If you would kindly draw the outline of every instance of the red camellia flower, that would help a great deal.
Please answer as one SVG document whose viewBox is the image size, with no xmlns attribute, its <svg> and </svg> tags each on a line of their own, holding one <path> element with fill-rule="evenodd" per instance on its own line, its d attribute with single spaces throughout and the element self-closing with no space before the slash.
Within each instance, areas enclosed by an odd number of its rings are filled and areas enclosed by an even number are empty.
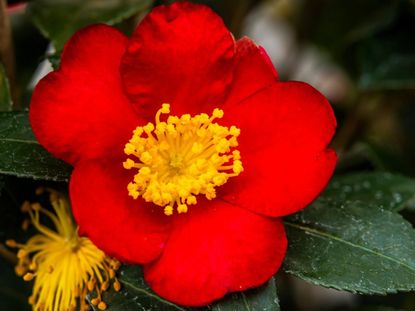
<svg viewBox="0 0 415 311">
<path fill-rule="evenodd" d="M 146 282 L 161 296 L 176 303 L 195 306 L 206 304 L 230 292 L 239 291 L 262 284 L 278 271 L 285 254 L 287 243 L 281 216 L 293 213 L 305 207 L 321 192 L 332 174 L 336 159 L 334 151 L 326 148 L 334 132 L 336 123 L 331 107 L 323 96 L 309 85 L 298 82 L 279 82 L 275 71 L 264 50 L 247 38 L 236 41 L 218 16 L 205 6 L 181 2 L 168 6 L 158 6 L 140 23 L 132 37 L 128 39 L 116 29 L 103 25 L 94 25 L 77 32 L 64 47 L 60 68 L 46 76 L 35 88 L 30 109 L 30 119 L 36 137 L 51 153 L 74 166 L 69 188 L 73 211 L 81 232 L 108 254 L 126 262 L 143 264 Z"/>
</svg>

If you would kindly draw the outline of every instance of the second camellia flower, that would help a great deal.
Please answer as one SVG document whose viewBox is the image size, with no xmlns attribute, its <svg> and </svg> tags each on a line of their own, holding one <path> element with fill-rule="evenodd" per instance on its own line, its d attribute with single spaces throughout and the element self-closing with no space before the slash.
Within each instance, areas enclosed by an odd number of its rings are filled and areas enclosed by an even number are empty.
<svg viewBox="0 0 415 311">
<path fill-rule="evenodd" d="M 70 195 L 74 214 L 81 231 L 108 254 L 126 262 L 144 264 L 145 279 L 158 294 L 174 302 L 187 305 L 203 305 L 221 297 L 228 292 L 239 291 L 264 283 L 279 269 L 285 254 L 287 243 L 282 222 L 278 217 L 293 213 L 305 207 L 321 192 L 333 172 L 337 155 L 326 147 L 333 135 L 336 123 L 332 110 L 324 97 L 309 85 L 297 82 L 280 82 L 265 52 L 248 38 L 236 41 L 218 16 L 207 7 L 181 2 L 169 6 L 156 7 L 140 24 L 130 40 L 115 29 L 104 25 L 91 26 L 76 33 L 65 46 L 60 68 L 43 79 L 35 89 L 30 108 L 30 119 L 35 135 L 50 152 L 74 166 L 70 184 Z"/>
</svg>

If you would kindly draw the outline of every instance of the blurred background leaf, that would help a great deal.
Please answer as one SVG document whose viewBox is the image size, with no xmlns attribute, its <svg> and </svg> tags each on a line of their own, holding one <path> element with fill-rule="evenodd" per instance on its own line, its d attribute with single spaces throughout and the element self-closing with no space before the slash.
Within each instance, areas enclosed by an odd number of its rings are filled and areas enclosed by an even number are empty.
<svg viewBox="0 0 415 311">
<path fill-rule="evenodd" d="M 28 7 L 28 11 L 34 22 L 41 31 L 45 37 L 49 38 L 57 51 L 61 50 L 66 42 L 75 31 L 88 25 L 96 23 L 105 23 L 111 25 L 116 24 L 134 15 L 149 9 L 154 1 L 150 0 L 114 0 L 110 1 L 94 0 L 35 0 L 30 2 Z"/>
</svg>

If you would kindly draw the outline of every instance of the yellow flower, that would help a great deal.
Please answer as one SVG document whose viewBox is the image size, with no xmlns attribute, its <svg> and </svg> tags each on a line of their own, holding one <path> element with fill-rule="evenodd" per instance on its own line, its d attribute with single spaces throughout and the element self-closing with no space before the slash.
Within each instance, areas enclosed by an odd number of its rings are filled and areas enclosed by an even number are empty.
<svg viewBox="0 0 415 311">
<path fill-rule="evenodd" d="M 87 237 L 79 237 L 77 227 L 72 219 L 68 202 L 54 191 L 48 190 L 54 213 L 45 208 L 38 203 L 25 202 L 22 207 L 22 211 L 28 213 L 30 217 L 30 221 L 39 233 L 30 238 L 24 245 L 12 240 L 5 241 L 9 247 L 15 247 L 19 249 L 17 254 L 18 262 L 15 268 L 16 273 L 26 281 L 34 280 L 33 292 L 29 298 L 29 302 L 35 311 L 40 310 L 44 311 L 61 310 L 76 310 L 78 305 L 80 310 L 88 310 L 89 307 L 85 299 L 87 294 L 95 292 L 96 297 L 91 300 L 92 304 L 97 305 L 100 310 L 105 310 L 107 306 L 101 297 L 101 293 L 109 288 L 111 282 L 116 291 L 120 291 L 120 284 L 115 275 L 115 271 L 119 268 L 120 262 L 107 256 L 91 242 Z M 53 229 L 46 226 L 40 222 L 41 215 L 54 225 Z M 42 194 L 45 190 L 39 189 L 37 193 Z"/>
</svg>

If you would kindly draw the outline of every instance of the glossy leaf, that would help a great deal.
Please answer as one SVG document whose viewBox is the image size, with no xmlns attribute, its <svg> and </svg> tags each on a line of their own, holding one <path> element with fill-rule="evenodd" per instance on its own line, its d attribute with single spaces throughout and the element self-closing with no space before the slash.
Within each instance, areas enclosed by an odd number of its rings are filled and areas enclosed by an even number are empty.
<svg viewBox="0 0 415 311">
<path fill-rule="evenodd" d="M 285 271 L 315 284 L 336 289 L 368 294 L 384 294 L 415 289 L 415 229 L 398 214 L 372 205 L 350 201 L 342 205 L 332 204 L 320 199 L 295 216 L 288 217 L 285 221 L 289 243 L 289 247 L 284 265 Z"/>
<path fill-rule="evenodd" d="M 239 293 L 230 294 L 221 300 L 208 307 L 192 308 L 176 305 L 161 298 L 148 287 L 144 280 L 142 270 L 139 266 L 125 265 L 120 268 L 118 274 L 118 278 L 122 285 L 122 290 L 117 293 L 112 289 L 104 293 L 103 298 L 107 305 L 109 311 L 133 311 L 140 310 L 144 311 L 151 310 L 172 311 L 177 310 L 186 311 L 190 310 L 197 311 L 207 310 L 220 311 L 232 311 L 236 310 L 241 311 L 261 310 L 266 311 L 280 311 L 274 277 L 263 286 Z M 91 305 L 94 310 L 99 311 L 98 307 Z M 88 299 L 94 298 L 92 294 Z"/>
<path fill-rule="evenodd" d="M 406 207 L 414 207 L 415 203 L 415 180 L 401 175 L 384 172 L 364 172 L 360 173 L 354 173 L 337 176 L 333 178 L 324 192 L 322 196 L 333 204 L 340 205 L 348 201 L 360 201 L 361 203 L 377 205 L 378 207 L 394 211 L 398 211 Z"/>
<path fill-rule="evenodd" d="M 251 311 L 255 310 L 268 311 L 280 311 L 278 296 L 277 298 L 277 290 L 275 284 L 275 279 L 273 278 L 264 285 L 260 287 L 256 288 L 243 292 L 230 294 L 220 301 L 213 304 L 211 309 L 214 311 L 232 311 L 236 310 L 241 311 Z"/>
<path fill-rule="evenodd" d="M 4 112 L 0 114 L 0 173 L 14 176 L 56 181 L 67 181 L 71 171 L 71 167 L 62 161 L 54 158 L 38 143 L 32 132 L 29 124 L 27 112 L 14 113 L 10 112 Z"/>
<path fill-rule="evenodd" d="M 0 111 L 7 111 L 11 110 L 12 104 L 10 90 L 8 81 L 4 67 L 0 63 Z"/>
<path fill-rule="evenodd" d="M 113 25 L 122 21 L 140 12 L 147 10 L 152 4 L 153 0 L 115 0 L 111 1 L 93 0 L 83 1 L 85 0 L 37 0 L 29 2 L 28 11 L 32 19 L 43 35 L 51 40 L 57 51 L 61 50 L 66 42 L 75 31 L 88 25 L 96 23 L 105 23 Z"/>
<path fill-rule="evenodd" d="M 161 298 L 150 289 L 146 284 L 143 277 L 142 269 L 139 266 L 125 265 L 120 268 L 118 273 L 119 279 L 122 285 L 121 291 L 117 293 L 113 290 L 110 290 L 102 295 L 104 300 L 108 306 L 107 311 L 146 311 L 150 310 L 171 311 L 184 311 L 189 309 L 172 303 Z M 99 311 L 98 307 L 91 305 L 94 310 Z M 91 299 L 93 296 L 87 299 Z"/>
</svg>

